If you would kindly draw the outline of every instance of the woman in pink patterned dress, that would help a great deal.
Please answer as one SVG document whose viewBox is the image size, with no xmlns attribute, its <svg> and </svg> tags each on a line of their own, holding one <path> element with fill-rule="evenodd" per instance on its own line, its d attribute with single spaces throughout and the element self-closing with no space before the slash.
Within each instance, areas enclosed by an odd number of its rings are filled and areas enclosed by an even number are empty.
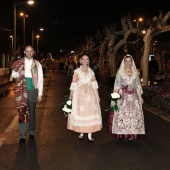
<svg viewBox="0 0 170 170">
<path fill-rule="evenodd" d="M 114 114 L 112 128 L 112 133 L 118 138 L 123 138 L 127 140 L 131 140 L 136 139 L 140 136 L 145 134 L 144 118 L 142 106 L 143 102 L 142 96 L 142 88 L 137 70 L 133 59 L 131 55 L 127 54 L 124 58 L 116 75 L 116 77 L 114 87 L 114 92 L 119 93 L 121 94 L 121 98 L 122 99 L 118 100 L 118 105 L 119 111 L 115 111 Z"/>
<path fill-rule="evenodd" d="M 79 137 L 79 140 L 83 140 L 84 134 L 84 133 L 88 133 L 88 137 L 87 138 L 89 142 L 94 142 L 94 140 L 92 137 L 92 133 L 99 131 L 102 129 L 102 121 L 100 105 L 99 104 L 100 100 L 98 90 L 98 84 L 95 77 L 94 73 L 89 66 L 89 59 L 88 55 L 82 55 L 81 59 L 80 57 L 80 62 L 81 66 L 75 70 L 74 71 L 72 82 L 70 88 L 70 97 L 72 100 L 72 111 L 70 115 L 69 113 L 68 119 L 67 128 L 76 132 L 80 133 Z"/>
</svg>

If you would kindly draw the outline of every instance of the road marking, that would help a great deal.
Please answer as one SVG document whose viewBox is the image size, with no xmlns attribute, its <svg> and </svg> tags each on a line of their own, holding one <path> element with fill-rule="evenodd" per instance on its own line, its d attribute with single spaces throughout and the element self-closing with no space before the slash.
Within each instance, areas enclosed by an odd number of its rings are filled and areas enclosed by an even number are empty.
<svg viewBox="0 0 170 170">
<path fill-rule="evenodd" d="M 5 131 L 5 133 L 10 132 L 18 120 L 18 114 L 17 117 L 16 115 L 10 124 Z M 7 137 L 4 137 L 0 138 L 0 147 L 1 147 L 6 138 Z"/>
<path fill-rule="evenodd" d="M 17 117 L 16 115 L 10 124 L 5 131 L 6 133 L 11 131 L 11 130 L 14 126 L 18 120 L 18 114 Z"/>
</svg>

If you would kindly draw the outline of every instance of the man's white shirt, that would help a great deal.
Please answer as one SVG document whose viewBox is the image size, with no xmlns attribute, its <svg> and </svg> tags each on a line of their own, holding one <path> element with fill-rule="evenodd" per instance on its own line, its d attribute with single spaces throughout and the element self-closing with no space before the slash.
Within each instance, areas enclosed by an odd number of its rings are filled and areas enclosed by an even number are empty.
<svg viewBox="0 0 170 170">
<path fill-rule="evenodd" d="M 43 77 L 42 66 L 39 62 L 38 73 L 38 83 L 37 88 L 38 86 L 38 93 L 39 91 L 38 95 L 42 95 L 43 91 Z M 25 56 L 24 60 L 25 66 L 24 64 L 25 68 L 25 77 L 32 78 L 31 70 L 31 66 L 33 61 L 33 59 L 28 60 Z M 21 75 L 18 74 L 20 73 L 13 70 L 12 71 L 12 76 L 13 78 L 17 78 Z"/>
</svg>

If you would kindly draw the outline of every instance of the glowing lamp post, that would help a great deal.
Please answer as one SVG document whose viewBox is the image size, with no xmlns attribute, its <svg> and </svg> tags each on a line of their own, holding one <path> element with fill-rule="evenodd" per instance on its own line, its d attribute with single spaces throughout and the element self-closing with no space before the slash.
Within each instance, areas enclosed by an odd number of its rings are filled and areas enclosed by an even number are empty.
<svg viewBox="0 0 170 170">
<path fill-rule="evenodd" d="M 10 54 L 12 57 L 13 53 L 13 37 L 14 36 L 10 35 Z"/>
<path fill-rule="evenodd" d="M 143 22 L 143 18 L 139 18 L 136 20 L 135 18 L 134 22 L 136 22 L 136 26 L 138 29 L 139 25 L 139 22 Z"/>
<path fill-rule="evenodd" d="M 38 54 L 39 52 L 38 49 L 39 51 L 38 47 L 38 43 L 40 36 L 38 35 L 36 35 L 37 43 L 37 51 L 36 49 L 37 53 L 36 51 L 37 57 L 37 61 L 38 59 Z"/>
<path fill-rule="evenodd" d="M 13 28 L 14 32 L 13 38 L 14 42 L 13 41 L 14 44 L 14 49 L 13 52 L 15 61 L 16 59 L 16 6 L 19 5 L 25 4 L 26 2 L 16 3 L 16 1 L 14 0 L 13 1 L 14 7 L 13 5 L 14 13 L 14 30 Z M 34 1 L 32 0 L 28 0 L 27 2 L 29 5 L 33 5 L 34 3 Z"/>
<path fill-rule="evenodd" d="M 139 27 L 139 22 L 143 22 L 143 18 L 140 17 L 140 18 L 134 20 L 135 23 L 136 21 L 136 26 L 138 30 Z M 137 35 L 137 40 L 138 38 L 138 33 Z M 137 45 L 138 47 L 138 43 L 137 41 Z"/>
<path fill-rule="evenodd" d="M 25 18 L 29 16 L 27 15 L 22 12 L 21 11 L 20 16 L 23 17 L 23 45 L 25 48 Z"/>
<path fill-rule="evenodd" d="M 38 28 L 40 29 L 32 29 L 32 46 L 34 49 L 34 37 L 35 31 L 39 31 L 37 30 L 41 31 L 45 30 L 42 28 Z"/>
</svg>

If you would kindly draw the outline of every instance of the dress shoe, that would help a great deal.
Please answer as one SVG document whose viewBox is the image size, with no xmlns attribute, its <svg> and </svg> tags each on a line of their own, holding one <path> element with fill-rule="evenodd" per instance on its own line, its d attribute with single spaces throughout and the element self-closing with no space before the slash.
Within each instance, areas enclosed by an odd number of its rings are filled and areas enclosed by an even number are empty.
<svg viewBox="0 0 170 170">
<path fill-rule="evenodd" d="M 80 142 L 81 141 L 83 140 L 83 136 L 80 135 L 78 138 Z"/>
<path fill-rule="evenodd" d="M 33 140 L 34 139 L 34 135 L 29 135 L 29 139 Z"/>
<path fill-rule="evenodd" d="M 19 144 L 25 144 L 26 143 L 26 139 L 22 138 L 19 140 Z"/>
<path fill-rule="evenodd" d="M 94 141 L 94 139 L 92 138 L 90 139 L 87 137 L 88 142 L 93 143 Z"/>
<path fill-rule="evenodd" d="M 132 138 L 127 139 L 130 141 L 131 141 L 135 140 Z"/>
</svg>

